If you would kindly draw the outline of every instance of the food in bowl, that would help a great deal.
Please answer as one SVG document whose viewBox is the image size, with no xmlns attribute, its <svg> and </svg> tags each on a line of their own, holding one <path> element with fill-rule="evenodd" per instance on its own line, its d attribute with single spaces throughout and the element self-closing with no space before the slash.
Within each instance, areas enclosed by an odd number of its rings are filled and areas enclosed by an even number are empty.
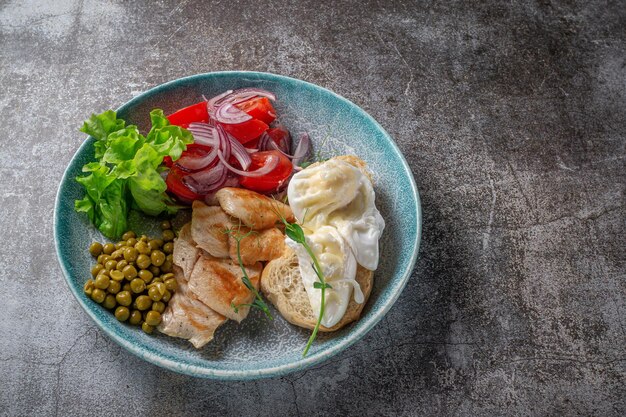
<svg viewBox="0 0 626 417">
<path fill-rule="evenodd" d="M 227 92 L 180 110 L 167 117 L 159 109 L 151 112 L 152 128 L 145 138 L 135 126 L 128 126 L 111 111 L 92 117 L 81 129 L 95 138 L 95 162 L 85 165 L 88 175 L 77 179 L 86 189 L 86 197 L 76 202 L 76 210 L 87 214 L 92 223 L 107 237 L 115 239 L 126 230 L 128 212 L 133 206 L 150 216 L 173 215 L 177 210 L 192 208 L 192 220 L 180 229 L 171 246 L 171 270 L 177 287 L 157 321 L 142 315 L 143 323 L 171 336 L 187 339 L 198 349 L 211 341 L 217 328 L 229 319 L 242 322 L 253 307 L 262 310 L 268 320 L 273 317 L 262 293 L 290 323 L 314 330 L 302 354 L 307 353 L 318 332 L 336 330 L 358 319 L 371 290 L 379 255 L 378 245 L 385 223 L 376 207 L 372 180 L 364 162 L 355 156 L 341 156 L 322 161 L 311 161 L 311 141 L 306 133 L 302 135 L 292 154 L 290 132 L 278 123 L 272 103 L 277 98 L 270 92 L 257 89 L 242 89 Z M 151 258 L 142 258 L 142 270 L 158 267 Z M 115 316 L 128 321 L 134 313 L 123 311 Z M 137 267 L 138 258 L 130 257 L 125 266 Z M 136 251 L 141 240 L 127 245 L 129 252 Z M 94 300 L 111 308 L 112 303 L 104 304 L 99 294 Z"/>
</svg>

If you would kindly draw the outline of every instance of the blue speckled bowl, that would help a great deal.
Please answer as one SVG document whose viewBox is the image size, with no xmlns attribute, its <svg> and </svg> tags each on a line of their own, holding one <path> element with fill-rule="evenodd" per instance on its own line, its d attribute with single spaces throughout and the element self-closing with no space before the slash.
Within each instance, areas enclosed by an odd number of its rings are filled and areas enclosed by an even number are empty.
<svg viewBox="0 0 626 417">
<path fill-rule="evenodd" d="M 353 103 L 323 88 L 300 80 L 272 74 L 253 72 L 217 72 L 186 77 L 158 86 L 135 98 L 117 110 L 119 116 L 145 130 L 149 123 L 149 110 L 161 107 L 167 114 L 201 100 L 202 95 L 210 97 L 229 89 L 254 86 L 275 92 L 278 98 L 276 108 L 281 120 L 293 134 L 304 131 L 309 132 L 315 147 L 324 156 L 356 154 L 367 162 L 374 174 L 377 205 L 387 223 L 381 242 L 381 263 L 375 275 L 375 284 L 370 298 L 359 321 L 337 332 L 319 336 L 305 359 L 301 355 L 310 331 L 290 325 L 274 310 L 275 321 L 267 321 L 256 309 L 240 326 L 231 321 L 217 330 L 215 340 L 201 350 L 194 350 L 187 341 L 159 334 L 148 336 L 137 328 L 118 322 L 113 315 L 86 297 L 82 289 L 93 261 L 87 250 L 89 242 L 104 239 L 85 217 L 74 212 L 74 200 L 83 197 L 83 191 L 74 178 L 79 175 L 82 166 L 93 159 L 93 139 L 85 141 L 72 160 L 59 187 L 55 210 L 55 240 L 58 257 L 70 289 L 81 305 L 102 330 L 126 349 L 150 362 L 175 371 L 195 376 L 227 380 L 239 380 L 278 376 L 303 369 L 326 360 L 359 340 L 383 317 L 395 302 L 410 276 L 416 259 L 421 231 L 421 213 L 418 192 L 409 167 L 393 140 L 374 119 Z M 141 233 L 157 234 L 156 220 L 132 212 L 130 222 L 132 228 Z"/>
</svg>

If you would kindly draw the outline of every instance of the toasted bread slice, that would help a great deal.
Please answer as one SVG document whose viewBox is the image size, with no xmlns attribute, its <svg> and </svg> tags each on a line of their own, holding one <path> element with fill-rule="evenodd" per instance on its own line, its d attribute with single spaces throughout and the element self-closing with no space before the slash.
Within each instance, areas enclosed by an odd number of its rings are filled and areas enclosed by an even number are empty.
<svg viewBox="0 0 626 417">
<path fill-rule="evenodd" d="M 307 293 L 302 282 L 297 255 L 290 247 L 286 246 L 282 257 L 270 261 L 264 268 L 261 280 L 261 290 L 267 298 L 279 311 L 286 320 L 295 325 L 309 329 L 313 329 L 317 321 L 317 317 L 313 313 Z M 328 332 L 335 331 L 354 321 L 359 318 L 372 290 L 374 273 L 358 265 L 357 267 L 356 280 L 361 287 L 365 301 L 361 304 L 356 303 L 352 297 L 350 301 L 344 316 L 337 324 L 330 328 L 320 325 L 320 331 Z"/>
</svg>

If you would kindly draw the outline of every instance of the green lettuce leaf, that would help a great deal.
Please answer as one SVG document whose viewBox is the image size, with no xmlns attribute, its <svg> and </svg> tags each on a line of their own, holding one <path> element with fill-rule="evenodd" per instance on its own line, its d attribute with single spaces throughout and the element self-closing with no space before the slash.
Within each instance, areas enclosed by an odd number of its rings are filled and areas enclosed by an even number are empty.
<svg viewBox="0 0 626 417">
<path fill-rule="evenodd" d="M 95 158 L 99 161 L 86 164 L 82 170 L 89 175 L 76 178 L 85 189 L 85 198 L 75 201 L 75 211 L 86 214 L 90 221 L 107 237 L 116 239 L 127 230 L 128 211 L 131 205 L 149 215 L 155 216 L 163 213 L 174 214 L 179 207 L 166 193 L 167 186 L 160 174 L 164 157 L 169 156 L 174 160 L 178 159 L 188 144 L 193 142 L 193 136 L 186 129 L 170 125 L 162 110 L 156 109 L 150 113 L 152 125 L 149 134 L 145 138 L 134 125 L 128 125 L 121 119 L 117 119 L 116 113 L 110 110 L 98 115 L 93 115 L 83 124 L 81 131 L 97 138 L 94 147 Z"/>
</svg>

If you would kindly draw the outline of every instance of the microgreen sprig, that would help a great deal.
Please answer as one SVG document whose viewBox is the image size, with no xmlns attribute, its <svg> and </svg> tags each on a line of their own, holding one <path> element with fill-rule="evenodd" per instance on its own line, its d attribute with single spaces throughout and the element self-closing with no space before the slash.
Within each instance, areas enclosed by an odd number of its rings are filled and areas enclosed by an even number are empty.
<svg viewBox="0 0 626 417">
<path fill-rule="evenodd" d="M 254 286 L 251 281 L 243 264 L 240 249 L 241 240 L 253 234 L 258 233 L 253 230 L 251 230 L 244 234 L 241 233 L 241 223 L 237 229 L 233 228 L 226 229 L 223 233 L 230 234 L 236 242 L 236 250 L 238 262 L 243 274 L 241 278 L 243 283 L 255 297 L 253 303 L 245 303 L 236 305 L 231 301 L 231 306 L 236 313 L 238 313 L 239 308 L 246 306 L 259 309 L 264 312 L 269 319 L 273 320 L 270 310 L 258 291 Z"/>
<path fill-rule="evenodd" d="M 326 283 L 322 269 L 315 255 L 306 240 L 304 232 L 300 225 L 288 222 L 283 216 L 278 213 L 281 220 L 285 226 L 285 234 L 293 241 L 302 245 L 312 260 L 312 267 L 317 276 L 319 281 L 314 282 L 314 288 L 321 290 L 321 295 L 320 312 L 316 324 L 304 350 L 302 356 L 306 356 L 310 348 L 318 333 L 325 310 L 325 290 L 328 288 L 333 288 L 327 283 Z"/>
</svg>

